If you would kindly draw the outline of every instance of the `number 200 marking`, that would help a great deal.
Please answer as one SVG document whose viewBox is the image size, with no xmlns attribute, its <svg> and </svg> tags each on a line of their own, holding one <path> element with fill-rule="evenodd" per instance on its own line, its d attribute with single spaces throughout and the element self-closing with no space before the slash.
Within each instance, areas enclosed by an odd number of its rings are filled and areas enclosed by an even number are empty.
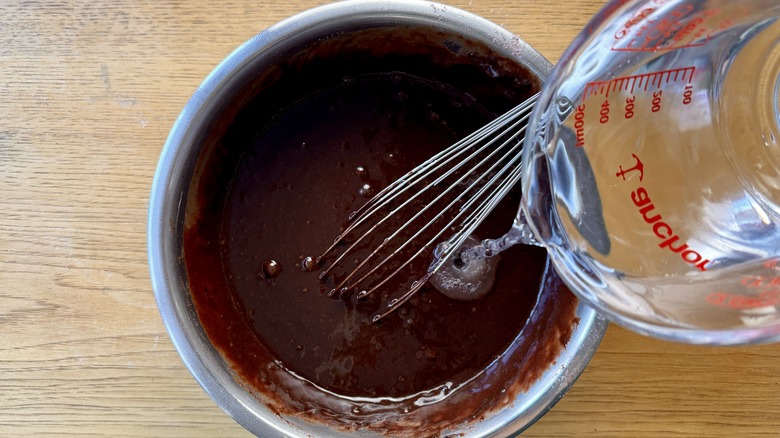
<svg viewBox="0 0 780 438">
<path fill-rule="evenodd" d="M 651 110 L 654 114 L 655 113 L 661 110 L 661 101 L 663 90 L 658 90 L 660 91 L 653 92 L 653 97 L 651 103 Z"/>
</svg>

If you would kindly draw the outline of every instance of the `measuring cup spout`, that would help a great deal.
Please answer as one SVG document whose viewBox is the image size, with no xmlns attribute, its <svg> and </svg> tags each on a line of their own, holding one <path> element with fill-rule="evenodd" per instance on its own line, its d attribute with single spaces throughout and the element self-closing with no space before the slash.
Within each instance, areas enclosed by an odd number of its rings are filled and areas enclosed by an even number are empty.
<svg viewBox="0 0 780 438">
<path fill-rule="evenodd" d="M 525 221 L 521 217 L 520 213 L 509 231 L 498 239 L 487 239 L 483 240 L 477 245 L 471 246 L 460 252 L 460 259 L 464 262 L 468 262 L 476 260 L 483 260 L 494 256 L 510 247 L 518 244 L 522 244 L 538 246 L 543 246 L 535 237 Z"/>
</svg>

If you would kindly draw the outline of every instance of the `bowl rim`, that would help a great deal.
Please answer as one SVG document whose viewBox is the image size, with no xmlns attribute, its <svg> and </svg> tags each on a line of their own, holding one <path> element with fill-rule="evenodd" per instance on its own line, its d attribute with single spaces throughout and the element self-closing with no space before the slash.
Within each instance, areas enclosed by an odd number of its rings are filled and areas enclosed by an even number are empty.
<svg viewBox="0 0 780 438">
<path fill-rule="evenodd" d="M 280 22 L 255 36 L 240 46 L 217 66 L 197 89 L 176 120 L 162 150 L 151 188 L 147 229 L 147 249 L 153 290 L 163 322 L 174 345 L 185 365 L 201 386 L 222 409 L 243 427 L 259 436 L 338 436 L 329 428 L 320 429 L 306 422 L 307 430 L 298 430 L 297 426 L 268 409 L 243 386 L 236 382 L 221 356 L 211 344 L 200 324 L 183 280 L 177 231 L 183 220 L 181 213 L 187 188 L 181 177 L 186 171 L 195 147 L 192 140 L 208 115 L 214 112 L 220 95 L 229 88 L 231 77 L 290 38 L 306 35 L 333 24 L 383 22 L 427 24 L 481 40 L 510 59 L 520 62 L 542 81 L 548 77 L 553 65 L 518 37 L 494 23 L 454 7 L 426 1 L 347 0 L 310 9 Z M 528 391 L 520 394 L 508 414 L 506 408 L 468 432 L 468 436 L 489 436 L 518 433 L 531 425 L 554 405 L 577 379 L 594 354 L 608 324 L 581 300 L 576 311 L 579 321 L 566 348 Z M 552 380 L 553 386 L 537 389 L 537 383 Z"/>
</svg>

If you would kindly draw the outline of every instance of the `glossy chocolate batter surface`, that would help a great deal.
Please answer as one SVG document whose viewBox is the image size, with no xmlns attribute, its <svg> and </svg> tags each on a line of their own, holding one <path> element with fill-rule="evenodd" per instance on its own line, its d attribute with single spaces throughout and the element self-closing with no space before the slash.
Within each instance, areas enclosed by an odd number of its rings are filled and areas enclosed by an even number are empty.
<svg viewBox="0 0 780 438">
<path fill-rule="evenodd" d="M 500 61 L 484 47 L 474 47 L 454 36 L 421 29 L 391 30 L 376 29 L 318 43 L 279 66 L 272 92 L 256 92 L 243 109 L 216 126 L 200 168 L 201 181 L 190 194 L 184 256 L 196 309 L 207 333 L 246 384 L 282 414 L 292 413 L 347 428 L 366 428 L 413 436 L 435 435 L 447 425 L 478 419 L 531 383 L 568 339 L 577 303 L 546 270 L 546 256 L 541 248 L 517 246 L 503 253 L 494 290 L 483 298 L 466 302 L 450 300 L 428 286 L 399 310 L 377 324 L 370 318 L 426 270 L 428 257 L 370 299 L 358 300 L 353 292 L 331 298 L 326 293 L 364 254 L 359 252 L 324 282 L 302 262 L 309 256 L 316 256 L 331 244 L 349 214 L 375 193 L 419 163 L 534 93 L 538 87 L 523 70 Z M 510 227 L 520 198 L 508 198 L 478 231 L 480 237 L 498 237 Z"/>
</svg>

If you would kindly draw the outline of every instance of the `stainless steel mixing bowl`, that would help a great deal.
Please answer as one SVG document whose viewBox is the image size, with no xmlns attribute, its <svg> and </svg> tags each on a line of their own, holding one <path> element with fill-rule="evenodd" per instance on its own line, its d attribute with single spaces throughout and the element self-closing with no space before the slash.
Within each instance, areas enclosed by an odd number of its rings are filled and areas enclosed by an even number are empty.
<svg viewBox="0 0 780 438">
<path fill-rule="evenodd" d="M 457 33 L 468 39 L 480 41 L 499 53 L 525 66 L 539 78 L 545 78 L 551 70 L 551 64 L 516 36 L 497 25 L 476 16 L 448 6 L 420 1 L 345 1 L 310 10 L 281 22 L 246 42 L 220 64 L 205 80 L 185 107 L 172 130 L 160 158 L 151 194 L 148 228 L 148 250 L 152 281 L 159 308 L 166 327 L 185 364 L 200 384 L 219 406 L 245 428 L 259 436 L 343 436 L 342 432 L 323 425 L 305 423 L 292 418 L 282 418 L 273 412 L 238 382 L 221 356 L 211 344 L 199 322 L 187 286 L 187 276 L 181 260 L 183 219 L 195 162 L 210 124 L 230 100 L 234 90 L 270 63 L 275 53 L 313 41 L 335 31 L 372 25 L 422 24 Z M 579 320 L 570 340 L 555 361 L 530 388 L 489 418 L 459 432 L 468 437 L 512 435 L 528 427 L 556 403 L 579 376 L 596 350 L 606 328 L 606 322 L 598 317 L 592 309 L 580 304 L 577 310 Z"/>
</svg>

